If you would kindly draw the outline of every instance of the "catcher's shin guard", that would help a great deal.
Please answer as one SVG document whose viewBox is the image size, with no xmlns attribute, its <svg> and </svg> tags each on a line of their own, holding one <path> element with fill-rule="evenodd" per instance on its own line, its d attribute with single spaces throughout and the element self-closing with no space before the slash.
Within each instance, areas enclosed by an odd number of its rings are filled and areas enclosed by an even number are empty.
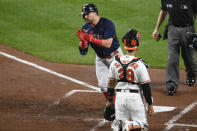
<svg viewBox="0 0 197 131">
<path fill-rule="evenodd" d="M 126 121 L 128 120 L 124 121 L 125 122 L 125 126 L 124 126 L 123 130 L 134 131 L 142 131 L 142 127 L 138 122 L 134 121 Z"/>
</svg>

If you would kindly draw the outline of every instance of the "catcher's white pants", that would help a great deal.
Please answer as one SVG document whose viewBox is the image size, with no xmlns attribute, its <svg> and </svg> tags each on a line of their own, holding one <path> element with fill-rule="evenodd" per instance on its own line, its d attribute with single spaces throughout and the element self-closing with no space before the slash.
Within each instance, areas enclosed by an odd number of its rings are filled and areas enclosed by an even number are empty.
<svg viewBox="0 0 197 131">
<path fill-rule="evenodd" d="M 138 122 L 144 129 L 144 125 L 148 125 L 147 122 L 147 120 L 145 112 L 145 106 L 144 106 L 142 98 L 140 93 L 121 92 L 116 92 L 115 110 L 115 119 L 117 120 L 128 121 L 126 120 L 130 121 L 132 120 Z"/>
</svg>

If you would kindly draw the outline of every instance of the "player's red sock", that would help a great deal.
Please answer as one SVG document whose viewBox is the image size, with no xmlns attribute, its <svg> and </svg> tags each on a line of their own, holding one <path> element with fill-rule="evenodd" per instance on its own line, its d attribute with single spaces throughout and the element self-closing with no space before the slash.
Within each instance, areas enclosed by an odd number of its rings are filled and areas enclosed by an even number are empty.
<svg viewBox="0 0 197 131">
<path fill-rule="evenodd" d="M 103 92 L 103 93 L 107 100 L 108 100 L 108 92 Z M 115 104 L 115 96 L 113 96 L 113 104 Z"/>
<path fill-rule="evenodd" d="M 107 100 L 108 100 L 108 92 L 103 92 L 103 93 Z"/>
</svg>

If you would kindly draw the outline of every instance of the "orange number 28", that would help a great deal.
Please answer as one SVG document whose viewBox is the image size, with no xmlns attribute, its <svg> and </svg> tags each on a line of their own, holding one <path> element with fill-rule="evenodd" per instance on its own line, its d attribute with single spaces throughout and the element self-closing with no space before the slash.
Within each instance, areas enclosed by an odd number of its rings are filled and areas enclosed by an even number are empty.
<svg viewBox="0 0 197 131">
<path fill-rule="evenodd" d="M 134 82 L 134 73 L 132 69 L 128 69 L 127 71 L 126 69 L 126 76 L 127 78 L 126 79 L 130 82 Z M 119 77 L 121 80 L 124 76 L 123 71 L 122 67 L 121 70 L 120 68 L 118 72 L 120 73 Z"/>
</svg>

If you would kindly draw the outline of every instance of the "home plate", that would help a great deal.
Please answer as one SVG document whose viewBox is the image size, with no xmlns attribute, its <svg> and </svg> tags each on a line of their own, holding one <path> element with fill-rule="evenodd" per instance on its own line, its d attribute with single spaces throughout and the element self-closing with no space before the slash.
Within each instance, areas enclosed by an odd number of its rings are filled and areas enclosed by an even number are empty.
<svg viewBox="0 0 197 131">
<path fill-rule="evenodd" d="M 166 112 L 171 111 L 175 109 L 175 107 L 161 106 L 153 106 L 154 110 L 155 113 L 160 112 Z"/>
</svg>

